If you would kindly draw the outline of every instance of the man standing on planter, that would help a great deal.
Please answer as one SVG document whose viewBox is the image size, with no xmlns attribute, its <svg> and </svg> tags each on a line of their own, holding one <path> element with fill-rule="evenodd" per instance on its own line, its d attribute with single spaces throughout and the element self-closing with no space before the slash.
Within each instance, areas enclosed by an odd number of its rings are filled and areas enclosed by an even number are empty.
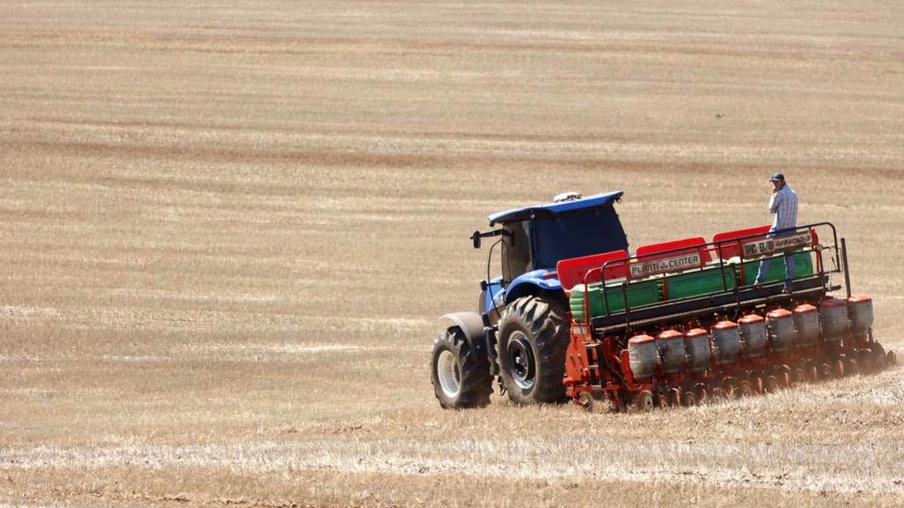
<svg viewBox="0 0 904 508">
<path fill-rule="evenodd" d="M 793 234 L 796 227 L 798 208 L 798 197 L 795 191 L 786 183 L 784 175 L 780 173 L 774 173 L 770 179 L 773 186 L 772 193 L 768 206 L 770 213 L 774 214 L 774 220 L 768 234 L 772 237 L 779 237 Z M 794 275 L 794 262 L 793 255 L 789 252 L 785 252 L 783 256 L 785 268 L 785 280 L 783 293 L 791 293 Z M 761 260 L 754 287 L 760 287 L 773 259 L 768 257 Z"/>
</svg>

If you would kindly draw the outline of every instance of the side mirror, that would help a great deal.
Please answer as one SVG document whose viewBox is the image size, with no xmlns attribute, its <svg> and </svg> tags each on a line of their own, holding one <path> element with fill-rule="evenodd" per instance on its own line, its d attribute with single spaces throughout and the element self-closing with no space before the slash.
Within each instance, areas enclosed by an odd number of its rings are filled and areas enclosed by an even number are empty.
<svg viewBox="0 0 904 508">
<path fill-rule="evenodd" d="M 479 231 L 474 231 L 470 238 L 473 242 L 473 246 L 475 249 L 479 249 L 481 245 L 481 236 Z"/>
</svg>

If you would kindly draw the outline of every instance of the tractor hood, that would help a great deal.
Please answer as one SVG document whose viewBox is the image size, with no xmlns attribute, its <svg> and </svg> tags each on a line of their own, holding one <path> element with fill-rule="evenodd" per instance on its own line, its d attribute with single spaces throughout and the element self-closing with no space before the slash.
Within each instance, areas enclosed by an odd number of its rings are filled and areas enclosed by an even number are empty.
<svg viewBox="0 0 904 508">
<path fill-rule="evenodd" d="M 624 193 L 620 190 L 615 192 L 599 194 L 567 201 L 548 203 L 504 211 L 493 214 L 488 217 L 490 225 L 518 222 L 533 218 L 552 218 L 573 211 L 609 206 L 618 200 Z"/>
</svg>

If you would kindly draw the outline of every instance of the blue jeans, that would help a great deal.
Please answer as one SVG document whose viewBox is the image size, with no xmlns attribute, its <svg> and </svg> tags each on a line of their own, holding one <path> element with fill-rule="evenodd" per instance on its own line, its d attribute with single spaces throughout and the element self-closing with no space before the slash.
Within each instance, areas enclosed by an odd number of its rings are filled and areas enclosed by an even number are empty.
<svg viewBox="0 0 904 508">
<path fill-rule="evenodd" d="M 789 252 L 785 252 L 783 255 L 783 259 L 785 267 L 785 274 L 786 276 L 784 286 L 787 289 L 792 289 L 792 280 L 794 277 L 794 262 L 793 253 Z M 755 284 L 761 284 L 774 258 L 769 257 L 761 260 L 760 262 L 757 276 L 755 280 Z M 795 230 L 784 231 L 776 235 L 771 228 L 768 235 L 776 237 L 787 236 L 794 234 Z"/>
</svg>

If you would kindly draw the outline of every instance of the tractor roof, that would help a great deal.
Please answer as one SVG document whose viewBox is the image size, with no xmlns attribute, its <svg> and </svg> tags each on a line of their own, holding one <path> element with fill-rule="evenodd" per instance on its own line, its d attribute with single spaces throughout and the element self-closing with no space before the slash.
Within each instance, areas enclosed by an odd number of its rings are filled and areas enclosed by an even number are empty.
<svg viewBox="0 0 904 508">
<path fill-rule="evenodd" d="M 493 214 L 488 217 L 491 227 L 497 223 L 502 224 L 526 220 L 532 217 L 545 218 L 555 217 L 573 211 L 603 207 L 610 205 L 621 197 L 624 191 L 619 190 L 614 192 L 598 194 L 577 199 L 566 201 L 547 203 L 509 210 Z"/>
</svg>

